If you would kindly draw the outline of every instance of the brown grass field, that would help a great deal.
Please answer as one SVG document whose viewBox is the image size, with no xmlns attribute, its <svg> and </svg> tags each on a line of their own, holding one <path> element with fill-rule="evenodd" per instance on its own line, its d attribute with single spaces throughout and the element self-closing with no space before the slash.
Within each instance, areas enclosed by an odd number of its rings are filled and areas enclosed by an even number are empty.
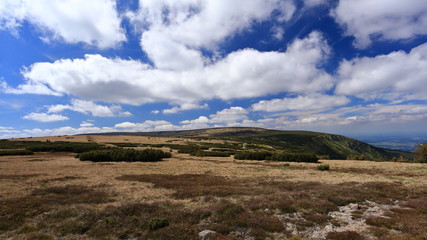
<svg viewBox="0 0 427 240">
<path fill-rule="evenodd" d="M 231 157 L 196 157 L 174 152 L 173 157 L 159 162 L 130 163 L 126 162 L 112 162 L 104 163 L 82 162 L 71 153 L 38 153 L 26 156 L 0 156 L 0 239 L 313 239 L 427 239 L 427 164 L 395 162 L 378 162 L 339 160 L 321 160 L 322 164 L 329 164 L 331 169 L 327 171 L 318 171 L 318 164 L 236 160 Z M 154 144 L 174 141 L 178 144 L 193 140 L 128 136 L 69 136 L 26 139 L 37 141 L 63 141 L 109 143 L 120 142 L 149 143 Z M 199 233 L 205 230 L 214 231 L 204 235 Z"/>
</svg>

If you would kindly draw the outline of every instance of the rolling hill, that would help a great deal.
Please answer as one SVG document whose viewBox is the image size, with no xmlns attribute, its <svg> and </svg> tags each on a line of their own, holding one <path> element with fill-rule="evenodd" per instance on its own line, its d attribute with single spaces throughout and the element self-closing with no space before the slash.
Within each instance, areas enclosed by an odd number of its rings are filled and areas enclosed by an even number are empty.
<svg viewBox="0 0 427 240">
<path fill-rule="evenodd" d="M 241 128 L 233 127 L 231 128 L 215 128 L 194 130 L 176 131 L 148 132 L 143 132 L 131 133 L 127 132 L 113 133 L 104 133 L 101 135 L 129 135 L 159 137 L 190 138 L 199 140 L 210 139 L 218 139 L 232 141 L 249 144 L 255 144 L 270 149 L 278 150 L 292 153 L 307 152 L 314 153 L 318 155 L 328 156 L 331 159 L 344 159 L 351 158 L 372 160 L 375 159 L 382 159 L 389 160 L 395 157 L 397 158 L 402 155 L 410 159 L 412 153 L 376 147 L 354 139 L 339 135 L 325 133 L 306 131 L 289 131 L 273 130 L 258 128 Z"/>
</svg>

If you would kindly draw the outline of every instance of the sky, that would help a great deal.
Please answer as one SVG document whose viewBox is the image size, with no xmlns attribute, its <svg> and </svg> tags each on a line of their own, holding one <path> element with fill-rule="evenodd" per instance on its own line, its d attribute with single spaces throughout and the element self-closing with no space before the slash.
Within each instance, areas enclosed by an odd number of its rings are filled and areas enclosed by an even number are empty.
<svg viewBox="0 0 427 240">
<path fill-rule="evenodd" d="M 356 136 L 360 135 L 409 134 L 427 135 L 427 1 L 421 0 L 232 0 L 0 0 L 0 138 L 11 138 L 89 133 L 179 130 L 219 127 L 257 127 L 286 130 L 308 130 Z"/>
</svg>

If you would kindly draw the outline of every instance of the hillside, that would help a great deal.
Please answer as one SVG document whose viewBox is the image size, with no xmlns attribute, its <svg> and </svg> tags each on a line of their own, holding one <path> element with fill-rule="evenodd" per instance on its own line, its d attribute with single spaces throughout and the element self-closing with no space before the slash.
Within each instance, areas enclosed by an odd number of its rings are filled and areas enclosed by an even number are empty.
<svg viewBox="0 0 427 240">
<path fill-rule="evenodd" d="M 217 139 L 233 141 L 249 144 L 254 144 L 268 148 L 294 153 L 299 152 L 309 152 L 321 155 L 328 156 L 332 159 L 345 159 L 350 158 L 371 159 L 389 159 L 403 155 L 410 157 L 410 153 L 406 152 L 392 150 L 376 147 L 354 139 L 339 135 L 325 133 L 305 131 L 289 131 L 273 130 L 257 128 L 216 128 L 195 130 L 177 131 L 150 132 L 138 133 L 110 133 L 106 135 L 131 135 L 155 137 L 189 138 L 202 140 L 209 139 Z"/>
</svg>

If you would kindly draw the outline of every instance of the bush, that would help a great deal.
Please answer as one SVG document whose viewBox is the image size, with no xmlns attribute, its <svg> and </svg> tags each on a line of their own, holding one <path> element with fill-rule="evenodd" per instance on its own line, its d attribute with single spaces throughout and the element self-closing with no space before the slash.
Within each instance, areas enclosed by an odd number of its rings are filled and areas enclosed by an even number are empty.
<svg viewBox="0 0 427 240">
<path fill-rule="evenodd" d="M 271 156 L 271 160 L 274 161 L 294 162 L 309 162 L 314 163 L 318 162 L 318 158 L 319 159 L 315 154 L 309 153 L 292 153 L 276 152 Z"/>
<path fill-rule="evenodd" d="M 94 150 L 100 149 L 103 148 L 99 145 L 95 143 L 79 143 L 61 142 L 57 142 L 53 143 L 49 142 L 45 142 L 45 143 L 32 146 L 26 147 L 26 151 L 27 150 L 35 152 L 68 152 L 81 153 Z"/>
<path fill-rule="evenodd" d="M 310 162 L 314 163 L 318 162 L 318 158 L 315 154 L 309 153 L 296 153 L 274 152 L 274 153 L 267 151 L 242 151 L 244 152 L 235 153 L 237 154 L 233 157 L 236 159 L 243 160 L 269 160 L 273 161 L 294 162 Z"/>
<path fill-rule="evenodd" d="M 141 145 L 137 143 L 109 143 L 112 144 L 118 147 L 138 147 Z"/>
<path fill-rule="evenodd" d="M 321 171 L 326 171 L 330 170 L 330 166 L 328 164 L 325 164 L 317 166 L 317 169 Z"/>
<path fill-rule="evenodd" d="M 198 150 L 200 151 L 192 152 L 189 154 L 193 156 L 205 157 L 209 156 L 214 157 L 229 157 L 231 154 L 228 152 L 222 152 L 212 151 L 208 151 Z"/>
<path fill-rule="evenodd" d="M 426 163 L 427 163 L 427 143 L 423 143 L 425 144 L 420 144 L 418 149 L 415 152 L 415 157 L 417 162 Z"/>
<path fill-rule="evenodd" d="M 152 231 L 169 226 L 169 223 L 167 219 L 161 218 L 151 218 L 148 223 L 149 229 Z"/>
<path fill-rule="evenodd" d="M 26 150 L 0 150 L 0 156 L 4 156 L 17 155 L 33 155 L 34 153 L 34 152 Z"/>
<path fill-rule="evenodd" d="M 242 160 L 267 160 L 265 159 L 272 156 L 272 153 L 268 151 L 241 151 L 243 152 L 236 153 L 234 157 L 235 159 Z"/>
<path fill-rule="evenodd" d="M 172 153 L 154 149 L 136 150 L 132 149 L 109 149 L 105 150 L 98 150 L 86 152 L 78 155 L 81 161 L 106 162 L 148 162 L 159 161 L 164 158 L 170 158 Z"/>
</svg>

